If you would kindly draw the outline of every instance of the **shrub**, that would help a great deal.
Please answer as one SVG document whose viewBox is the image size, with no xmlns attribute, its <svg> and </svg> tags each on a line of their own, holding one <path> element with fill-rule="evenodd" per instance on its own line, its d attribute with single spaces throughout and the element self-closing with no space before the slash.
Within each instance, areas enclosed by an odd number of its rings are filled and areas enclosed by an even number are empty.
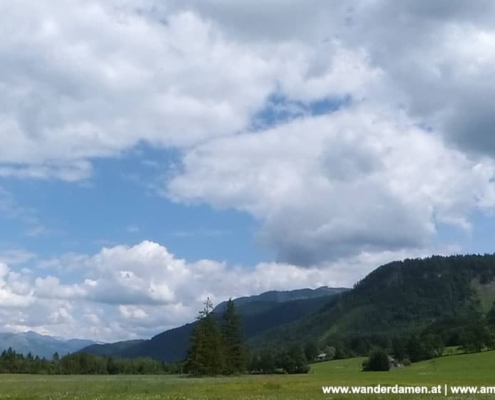
<svg viewBox="0 0 495 400">
<path fill-rule="evenodd" d="M 385 351 L 381 349 L 378 349 L 373 351 L 368 360 L 363 363 L 363 371 L 390 371 L 390 366 L 389 357 Z"/>
</svg>

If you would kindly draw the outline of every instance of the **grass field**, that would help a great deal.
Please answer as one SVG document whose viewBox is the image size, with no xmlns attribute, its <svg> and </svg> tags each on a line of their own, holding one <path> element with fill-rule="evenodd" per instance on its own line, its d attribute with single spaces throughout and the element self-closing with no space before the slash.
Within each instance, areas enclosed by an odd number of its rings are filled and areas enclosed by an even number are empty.
<svg viewBox="0 0 495 400">
<path fill-rule="evenodd" d="M 215 378 L 193 379 L 184 377 L 164 376 L 46 376 L 0 375 L 0 399 L 74 399 L 81 400 L 98 399 L 102 400 L 123 399 L 165 399 L 169 400 L 204 399 L 232 400 L 251 399 L 277 400 L 316 399 L 338 399 L 342 398 L 371 399 L 393 398 L 402 399 L 432 399 L 436 398 L 465 399 L 495 399 L 495 395 L 459 395 L 455 396 L 425 395 L 374 394 L 364 395 L 331 395 L 322 393 L 321 386 L 338 385 L 347 385 L 360 386 L 377 385 L 434 386 L 439 384 L 481 386 L 495 386 L 495 351 L 480 354 L 451 356 L 416 364 L 410 367 L 381 373 L 360 372 L 361 359 L 340 360 L 313 365 L 310 374 L 295 376 L 252 376 L 228 378 Z"/>
</svg>

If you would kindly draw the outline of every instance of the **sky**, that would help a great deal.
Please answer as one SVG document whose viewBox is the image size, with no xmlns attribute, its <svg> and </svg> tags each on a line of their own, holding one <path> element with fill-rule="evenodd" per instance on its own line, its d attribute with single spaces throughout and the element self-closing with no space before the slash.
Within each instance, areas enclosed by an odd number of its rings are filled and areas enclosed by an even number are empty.
<svg viewBox="0 0 495 400">
<path fill-rule="evenodd" d="M 18 332 L 30 330 L 60 337 L 112 341 L 148 337 L 193 320 L 207 296 L 216 304 L 229 298 L 277 290 L 352 285 L 381 264 L 400 259 L 465 253 L 493 253 L 495 197 L 495 7 L 494 1 L 438 0 L 434 2 L 370 0 L 331 1 L 327 0 L 71 0 L 0 1 L 0 223 L 0 330 Z"/>
</svg>

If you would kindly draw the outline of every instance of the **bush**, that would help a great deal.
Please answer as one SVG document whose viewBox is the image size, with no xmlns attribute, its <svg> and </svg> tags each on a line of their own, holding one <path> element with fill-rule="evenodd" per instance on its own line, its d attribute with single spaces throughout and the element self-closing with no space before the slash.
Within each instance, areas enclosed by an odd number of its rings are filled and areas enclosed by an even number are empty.
<svg viewBox="0 0 495 400">
<path fill-rule="evenodd" d="M 389 357 L 385 351 L 381 349 L 376 349 L 371 355 L 367 361 L 363 362 L 363 371 L 390 371 L 390 366 Z"/>
</svg>

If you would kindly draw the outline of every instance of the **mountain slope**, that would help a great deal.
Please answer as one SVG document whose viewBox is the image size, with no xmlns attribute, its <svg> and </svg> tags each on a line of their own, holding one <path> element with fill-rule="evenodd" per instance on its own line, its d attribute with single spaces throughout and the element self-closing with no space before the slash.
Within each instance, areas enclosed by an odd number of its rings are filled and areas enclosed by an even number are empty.
<svg viewBox="0 0 495 400">
<path fill-rule="evenodd" d="M 92 354 L 100 356 L 122 356 L 128 352 L 132 352 L 132 350 L 146 340 L 130 340 L 128 341 L 124 341 L 112 343 L 104 344 L 92 344 L 88 346 L 82 348 L 77 352 L 83 352 Z M 128 357 L 133 357 L 131 356 L 125 356 Z"/>
<path fill-rule="evenodd" d="M 371 273 L 351 290 L 335 296 L 329 304 L 312 316 L 306 317 L 287 326 L 278 327 L 259 336 L 254 341 L 255 346 L 274 346 L 281 343 L 298 342 L 309 340 L 330 344 L 343 340 L 349 341 L 359 338 L 365 338 L 369 341 L 376 340 L 381 335 L 396 335 L 417 332 L 439 321 L 459 321 L 467 319 L 478 313 L 487 312 L 487 302 L 494 297 L 495 255 L 483 256 L 466 256 L 436 257 L 395 262 L 382 266 Z"/>
<path fill-rule="evenodd" d="M 76 352 L 87 346 L 95 344 L 95 342 L 87 340 L 73 339 L 67 340 L 55 338 L 50 336 L 42 335 L 41 335 L 31 331 L 23 333 L 7 333 L 9 332 L 0 333 L 0 352 L 9 348 L 11 348 L 17 352 L 26 355 L 30 353 L 34 356 L 38 356 L 41 358 L 51 358 L 55 352 L 58 352 L 60 356 L 70 353 Z"/>
<path fill-rule="evenodd" d="M 238 308 L 247 341 L 264 332 L 278 326 L 292 322 L 317 311 L 329 302 L 332 296 L 346 290 L 342 288 L 324 288 L 314 290 L 310 289 L 282 292 L 272 291 L 256 296 L 245 297 L 233 300 Z M 163 332 L 148 340 L 116 343 L 90 346 L 80 351 L 100 355 L 110 355 L 127 358 L 144 357 L 149 357 L 170 362 L 175 362 L 184 359 L 189 345 L 189 339 L 196 323 L 190 323 L 183 326 Z M 225 303 L 222 303 L 213 310 L 219 320 Z"/>
<path fill-rule="evenodd" d="M 331 296 L 347 290 L 346 288 L 337 288 L 321 287 L 316 289 L 303 289 L 288 291 L 270 291 L 257 295 L 237 298 L 233 300 L 237 311 L 243 315 L 255 315 L 273 308 L 279 304 L 297 300 L 302 300 L 318 298 Z M 227 303 L 228 302 L 222 302 L 215 308 L 213 312 L 222 313 Z"/>
</svg>

